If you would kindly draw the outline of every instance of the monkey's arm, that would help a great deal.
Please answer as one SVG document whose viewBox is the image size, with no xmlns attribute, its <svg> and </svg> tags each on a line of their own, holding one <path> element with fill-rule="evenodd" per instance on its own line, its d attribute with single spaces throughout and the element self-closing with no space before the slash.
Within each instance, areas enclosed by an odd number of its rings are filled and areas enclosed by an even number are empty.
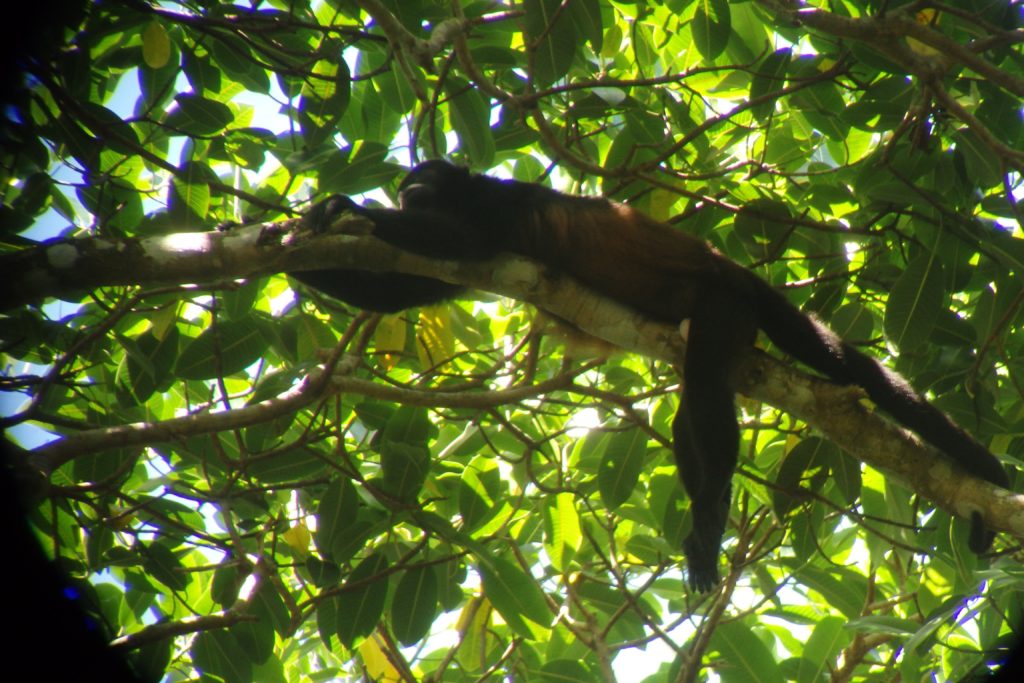
<svg viewBox="0 0 1024 683">
<path fill-rule="evenodd" d="M 505 249 L 506 240 L 497 234 L 490 234 L 476 225 L 472 225 L 457 214 L 438 210 L 417 208 L 392 209 L 360 206 L 347 197 L 335 195 L 324 200 L 312 208 L 302 221 L 315 232 L 320 232 L 329 227 L 336 218 L 346 211 L 350 211 L 369 219 L 372 224 L 371 233 L 378 238 L 400 248 L 428 257 L 461 260 L 480 260 L 493 257 Z M 495 207 L 496 212 L 502 211 L 504 207 Z"/>
<path fill-rule="evenodd" d="M 479 231 L 468 230 L 457 221 L 436 212 L 420 210 L 399 210 L 360 207 L 347 197 L 333 196 L 316 204 L 303 218 L 303 224 L 314 232 L 323 232 L 343 213 L 349 211 L 367 217 L 372 223 L 371 232 L 377 237 L 398 247 L 429 257 L 480 260 L 496 255 L 499 250 L 485 240 Z M 291 277 L 323 293 L 357 307 L 375 312 L 392 313 L 415 307 L 433 304 L 456 297 L 464 291 L 463 287 L 427 277 L 398 273 L 380 273 L 350 269 L 329 269 L 288 273 Z"/>
</svg>

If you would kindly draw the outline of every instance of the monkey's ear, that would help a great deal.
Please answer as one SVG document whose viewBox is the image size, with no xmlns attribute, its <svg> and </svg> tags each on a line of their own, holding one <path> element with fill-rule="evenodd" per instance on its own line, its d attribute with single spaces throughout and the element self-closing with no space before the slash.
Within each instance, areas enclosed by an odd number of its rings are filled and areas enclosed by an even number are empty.
<svg viewBox="0 0 1024 683">
<path fill-rule="evenodd" d="M 340 215 L 346 212 L 351 212 L 359 214 L 363 213 L 362 208 L 349 197 L 342 195 L 331 195 L 310 208 L 302 218 L 302 225 L 316 234 L 324 231 L 331 226 Z"/>
</svg>

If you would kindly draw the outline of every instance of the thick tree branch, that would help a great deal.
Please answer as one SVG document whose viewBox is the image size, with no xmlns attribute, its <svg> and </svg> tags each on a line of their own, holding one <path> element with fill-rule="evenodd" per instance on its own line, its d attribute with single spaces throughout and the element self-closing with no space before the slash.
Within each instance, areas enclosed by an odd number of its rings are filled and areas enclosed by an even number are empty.
<svg viewBox="0 0 1024 683">
<path fill-rule="evenodd" d="M 282 229 L 288 222 L 272 226 L 251 226 L 226 233 L 188 233 L 141 240 L 80 240 L 44 246 L 35 251 L 0 257 L 0 268 L 14 274 L 12 291 L 4 302 L 9 306 L 40 295 L 58 295 L 62 287 L 81 289 L 131 283 L 143 285 L 208 281 L 212 275 L 227 279 L 320 268 L 358 268 L 425 275 L 526 301 L 575 324 L 584 331 L 623 348 L 679 364 L 685 347 L 676 329 L 649 320 L 528 259 L 510 255 L 483 262 L 438 261 L 403 252 L 370 236 L 343 234 L 319 235 L 297 240 Z M 961 516 L 980 510 L 989 526 L 1024 538 L 1024 498 L 962 472 L 954 470 L 948 459 L 861 404 L 862 390 L 842 387 L 800 372 L 758 351 L 743 362 L 736 378 L 738 391 L 781 409 L 810 424 L 858 459 L 898 476 L 923 495 Z M 250 424 L 304 406 L 321 395 L 301 386 L 283 396 L 243 409 L 215 415 L 189 416 L 161 423 L 130 425 L 87 432 L 38 449 L 31 458 L 45 472 L 79 454 L 117 445 L 139 445 Z M 337 378 L 337 389 L 409 404 L 461 407 L 496 405 L 557 389 L 571 389 L 563 379 L 557 386 L 538 385 L 488 393 L 443 394 L 382 386 L 349 377 Z M 366 231 L 366 219 L 343 216 L 333 230 Z"/>
</svg>

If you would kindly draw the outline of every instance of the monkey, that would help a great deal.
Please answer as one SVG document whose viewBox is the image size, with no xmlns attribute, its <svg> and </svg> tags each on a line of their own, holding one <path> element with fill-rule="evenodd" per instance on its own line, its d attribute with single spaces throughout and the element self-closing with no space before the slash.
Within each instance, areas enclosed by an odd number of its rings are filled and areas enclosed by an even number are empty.
<svg viewBox="0 0 1024 683">
<path fill-rule="evenodd" d="M 373 222 L 373 234 L 392 245 L 428 257 L 459 260 L 487 259 L 506 251 L 523 255 L 576 279 L 588 288 L 653 320 L 674 325 L 689 321 L 679 404 L 671 428 L 675 461 L 682 484 L 691 501 L 692 529 L 683 542 L 691 591 L 708 592 L 719 582 L 718 560 L 731 502 L 731 481 L 737 463 L 740 437 L 731 378 L 739 360 L 754 344 L 759 329 L 781 350 L 837 383 L 860 385 L 878 407 L 943 452 L 967 472 L 1008 489 L 1009 477 L 998 459 L 945 414 L 927 402 L 904 378 L 850 345 L 822 323 L 797 309 L 785 296 L 748 269 L 720 254 L 703 240 L 606 198 L 567 195 L 545 186 L 477 174 L 441 159 L 417 164 L 399 185 L 399 209 L 361 207 L 348 197 L 334 196 L 313 207 L 303 220 L 316 231 L 344 211 L 354 211 Z M 395 312 L 456 297 L 464 292 L 461 287 L 427 277 L 343 269 L 289 273 L 299 281 L 354 306 L 377 312 Z M 986 552 L 994 537 L 976 511 L 972 516 L 969 546 L 976 553 Z"/>
</svg>

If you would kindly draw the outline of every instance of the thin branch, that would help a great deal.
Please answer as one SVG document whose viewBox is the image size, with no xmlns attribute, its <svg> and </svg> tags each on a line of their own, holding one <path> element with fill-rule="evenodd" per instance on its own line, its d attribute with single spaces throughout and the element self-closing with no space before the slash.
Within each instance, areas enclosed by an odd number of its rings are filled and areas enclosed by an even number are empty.
<svg viewBox="0 0 1024 683">
<path fill-rule="evenodd" d="M 247 615 L 233 610 L 230 610 L 216 614 L 183 618 L 177 621 L 162 622 L 149 625 L 138 631 L 118 638 L 111 642 L 110 647 L 119 650 L 134 650 L 151 643 L 158 642 L 174 637 L 223 628 L 229 627 L 242 621 L 258 621 L 257 616 Z"/>
<path fill-rule="evenodd" d="M 988 81 L 1019 97 L 1024 98 L 1024 80 L 1004 70 L 1000 69 L 978 55 L 973 51 L 930 27 L 917 22 L 902 13 L 891 13 L 874 21 L 884 21 L 888 26 L 902 35 L 911 37 L 935 49 L 946 59 L 952 59 L 964 65 Z"/>
<path fill-rule="evenodd" d="M 1024 80 L 994 66 L 972 51 L 929 27 L 920 24 L 901 12 L 892 12 L 876 17 L 844 17 L 822 10 L 807 8 L 796 2 L 785 0 L 758 0 L 762 5 L 796 24 L 801 24 L 830 35 L 863 43 L 900 65 L 927 87 L 947 110 L 970 127 L 995 154 L 1017 169 L 1024 166 L 1024 154 L 1002 143 L 992 132 L 950 95 L 941 82 L 951 63 L 961 63 L 976 72 L 988 81 L 1019 97 L 1024 97 Z M 937 55 L 924 55 L 914 51 L 907 43 L 907 37 L 913 38 L 938 51 Z"/>
<path fill-rule="evenodd" d="M 303 382 L 275 397 L 244 407 L 222 412 L 196 414 L 154 422 L 142 422 L 95 429 L 69 436 L 31 451 L 29 462 L 38 471 L 48 473 L 76 457 L 110 449 L 142 446 L 183 439 L 191 436 L 232 430 L 263 423 L 280 416 L 288 415 L 333 393 L 356 394 L 400 404 L 440 408 L 486 408 L 513 403 L 572 387 L 573 373 L 561 375 L 545 382 L 495 391 L 431 391 L 392 386 L 345 375 L 355 367 L 355 362 L 344 366 L 335 374 L 324 371 L 309 375 Z"/>
</svg>

